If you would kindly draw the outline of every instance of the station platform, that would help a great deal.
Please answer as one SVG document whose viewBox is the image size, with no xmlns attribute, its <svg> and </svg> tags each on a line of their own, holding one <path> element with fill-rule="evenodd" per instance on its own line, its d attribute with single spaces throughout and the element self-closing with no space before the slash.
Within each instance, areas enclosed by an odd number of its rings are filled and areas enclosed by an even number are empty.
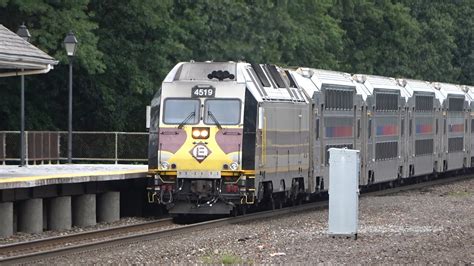
<svg viewBox="0 0 474 266">
<path fill-rule="evenodd" d="M 22 167 L 5 165 L 0 167 L 0 190 L 5 189 L 28 188 L 40 186 L 59 184 L 90 182 L 103 181 L 119 180 L 141 178 L 146 177 L 147 169 L 147 165 L 104 164 L 49 164 L 47 165 L 40 165 L 26 166 Z"/>
</svg>

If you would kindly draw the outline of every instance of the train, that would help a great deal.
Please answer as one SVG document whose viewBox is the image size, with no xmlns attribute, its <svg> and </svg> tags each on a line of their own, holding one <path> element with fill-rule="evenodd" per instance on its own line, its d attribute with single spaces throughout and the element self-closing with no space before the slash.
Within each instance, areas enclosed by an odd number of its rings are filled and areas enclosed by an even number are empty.
<svg viewBox="0 0 474 266">
<path fill-rule="evenodd" d="M 326 192 L 329 184 L 329 148 L 355 149 L 360 151 L 359 187 L 366 188 L 380 184 L 395 185 L 415 177 L 435 177 L 446 173 L 466 171 L 474 166 L 474 87 L 463 85 L 332 71 L 302 67 L 286 68 L 274 65 L 242 62 L 191 62 L 179 62 L 168 74 L 151 102 L 149 144 L 148 201 L 165 206 L 172 215 L 227 214 L 243 212 L 250 207 L 264 205 L 274 208 L 289 204 L 297 204 Z"/>
</svg>

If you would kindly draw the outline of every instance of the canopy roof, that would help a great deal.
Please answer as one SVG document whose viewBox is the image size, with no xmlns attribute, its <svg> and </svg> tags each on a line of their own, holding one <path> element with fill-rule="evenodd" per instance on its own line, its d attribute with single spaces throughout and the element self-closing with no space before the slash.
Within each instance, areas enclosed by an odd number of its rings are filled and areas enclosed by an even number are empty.
<svg viewBox="0 0 474 266">
<path fill-rule="evenodd" d="M 44 52 L 29 43 L 1 24 L 0 25 L 0 77 L 22 75 L 27 75 L 45 73 L 52 69 L 54 65 L 58 64 L 58 61 Z"/>
</svg>

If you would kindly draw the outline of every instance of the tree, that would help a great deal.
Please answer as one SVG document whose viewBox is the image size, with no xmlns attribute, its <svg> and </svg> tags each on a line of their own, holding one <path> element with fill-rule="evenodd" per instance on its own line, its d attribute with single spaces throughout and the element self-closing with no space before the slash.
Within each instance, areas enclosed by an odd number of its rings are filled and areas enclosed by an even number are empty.
<svg viewBox="0 0 474 266">
<path fill-rule="evenodd" d="M 193 60 L 235 61 L 240 60 L 262 63 L 273 63 L 285 66 L 301 66 L 397 77 L 403 77 L 459 83 L 474 84 L 474 1 L 466 0 L 447 1 L 371 0 L 297 0 L 238 0 L 162 1 L 140 0 L 133 1 L 93 0 L 63 1 L 51 0 L 0 0 L 0 22 L 14 31 L 24 20 L 33 35 L 32 43 L 59 60 L 60 64 L 47 75 L 27 76 L 26 81 L 27 130 L 67 129 L 67 60 L 62 43 L 67 31 L 74 30 L 80 42 L 74 69 L 74 95 L 73 110 L 74 130 L 144 131 L 145 110 L 169 70 L 178 62 Z M 0 78 L 0 129 L 19 130 L 19 78 Z"/>
<path fill-rule="evenodd" d="M 22 22 L 26 23 L 32 35 L 30 42 L 62 62 L 50 74 L 27 77 L 26 104 L 27 118 L 26 129 L 65 129 L 67 124 L 67 101 L 63 101 L 67 98 L 67 69 L 62 64 L 67 62 L 62 42 L 68 31 L 73 30 L 80 41 L 80 48 L 76 57 L 76 71 L 79 75 L 82 71 L 89 74 L 101 73 L 106 68 L 102 60 L 102 54 L 97 48 L 98 37 L 94 34 L 97 24 L 92 21 L 94 14 L 88 11 L 88 0 L 72 1 L 20 0 L 0 0 L 0 16 L 6 27 L 14 31 Z M 0 105 L 0 116 L 7 118 L 0 120 L 0 128 L 13 129 L 19 128 L 19 101 L 19 83 L 18 78 L 5 78 L 0 80 Z M 81 86 L 77 87 L 80 91 Z"/>
<path fill-rule="evenodd" d="M 426 80 L 450 82 L 454 83 L 459 82 L 460 68 L 454 65 L 456 51 L 458 48 L 456 42 L 455 32 L 458 30 L 456 26 L 457 5 L 446 1 L 406 1 L 406 5 L 411 9 L 411 15 L 420 23 L 421 34 L 417 39 L 417 46 L 419 50 L 416 55 L 412 60 L 416 63 L 416 70 L 419 77 Z"/>
<path fill-rule="evenodd" d="M 415 65 L 412 59 L 417 52 L 417 44 L 416 42 L 421 31 L 417 22 L 410 16 L 409 9 L 399 3 L 393 3 L 389 0 L 371 1 L 364 0 L 360 1 L 346 0 L 340 0 L 335 3 L 333 13 L 341 22 L 341 27 L 346 33 L 345 40 L 344 57 L 345 67 L 346 71 L 354 73 L 363 73 L 397 77 L 401 76 L 416 77 Z"/>
</svg>

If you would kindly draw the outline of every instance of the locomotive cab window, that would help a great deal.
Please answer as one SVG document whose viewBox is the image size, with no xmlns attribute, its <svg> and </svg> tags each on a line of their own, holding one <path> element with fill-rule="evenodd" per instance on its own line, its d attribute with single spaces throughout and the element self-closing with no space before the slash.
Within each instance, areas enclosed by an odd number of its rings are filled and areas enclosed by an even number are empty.
<svg viewBox="0 0 474 266">
<path fill-rule="evenodd" d="M 167 124 L 197 124 L 199 120 L 200 108 L 200 101 L 197 99 L 176 99 L 170 98 L 165 100 L 164 107 L 163 122 Z"/>
<path fill-rule="evenodd" d="M 240 120 L 241 112 L 241 101 L 237 99 L 209 99 L 205 101 L 204 118 L 204 123 L 210 125 L 218 125 L 216 124 L 225 125 L 234 125 L 239 124 Z"/>
</svg>

